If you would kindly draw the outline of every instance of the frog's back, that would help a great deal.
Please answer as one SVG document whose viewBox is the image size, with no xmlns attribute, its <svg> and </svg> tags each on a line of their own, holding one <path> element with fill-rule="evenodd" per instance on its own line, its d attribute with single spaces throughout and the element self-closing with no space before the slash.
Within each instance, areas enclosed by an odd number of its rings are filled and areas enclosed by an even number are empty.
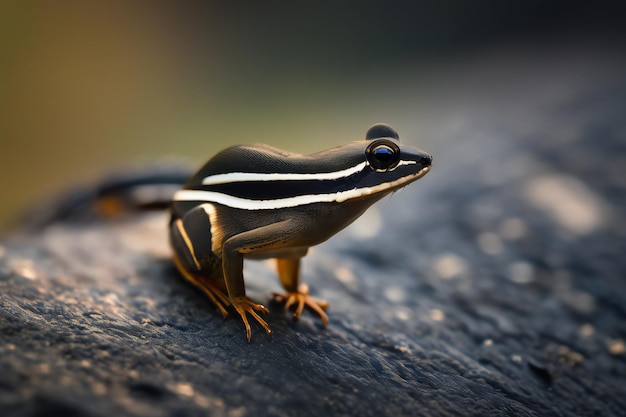
<svg viewBox="0 0 626 417">
<path fill-rule="evenodd" d="M 304 155 L 286 151 L 265 144 L 251 144 L 234 146 L 221 151 L 208 161 L 186 184 L 186 188 L 195 188 L 203 183 L 204 178 L 233 173 L 267 174 L 284 173 L 295 173 L 306 174 L 329 173 L 344 170 L 347 164 L 356 165 L 364 162 L 365 157 L 363 152 L 356 152 L 349 150 L 344 146 L 309 155 Z M 364 146 L 354 141 L 355 149 L 360 149 Z"/>
</svg>

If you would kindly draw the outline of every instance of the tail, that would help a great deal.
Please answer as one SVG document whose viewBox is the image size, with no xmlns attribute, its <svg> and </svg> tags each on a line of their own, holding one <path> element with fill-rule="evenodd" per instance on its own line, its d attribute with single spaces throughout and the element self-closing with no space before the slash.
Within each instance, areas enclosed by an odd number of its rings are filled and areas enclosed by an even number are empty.
<svg viewBox="0 0 626 417">
<path fill-rule="evenodd" d="M 35 209 L 25 214 L 20 224 L 28 229 L 37 229 L 46 227 L 56 223 L 76 223 L 93 221 L 115 217 L 134 212 L 149 210 L 164 210 L 169 208 L 174 193 L 183 186 L 193 173 L 191 169 L 177 165 L 145 167 L 139 170 L 129 170 L 110 175 L 95 184 L 79 186 L 69 190 L 62 195 L 42 204 L 38 204 Z"/>
</svg>

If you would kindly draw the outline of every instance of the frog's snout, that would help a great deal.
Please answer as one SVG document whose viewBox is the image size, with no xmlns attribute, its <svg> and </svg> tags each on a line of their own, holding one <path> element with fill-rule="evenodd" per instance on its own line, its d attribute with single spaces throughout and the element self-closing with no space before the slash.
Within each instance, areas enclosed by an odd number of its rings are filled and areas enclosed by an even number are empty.
<svg viewBox="0 0 626 417">
<path fill-rule="evenodd" d="M 431 166 L 432 164 L 432 156 L 429 154 L 425 152 L 420 150 L 420 151 L 414 153 L 412 158 L 415 162 L 420 168 L 426 168 Z"/>
<path fill-rule="evenodd" d="M 425 153 L 424 152 L 418 162 L 419 163 L 425 167 L 431 166 L 432 164 L 432 155 Z"/>
</svg>

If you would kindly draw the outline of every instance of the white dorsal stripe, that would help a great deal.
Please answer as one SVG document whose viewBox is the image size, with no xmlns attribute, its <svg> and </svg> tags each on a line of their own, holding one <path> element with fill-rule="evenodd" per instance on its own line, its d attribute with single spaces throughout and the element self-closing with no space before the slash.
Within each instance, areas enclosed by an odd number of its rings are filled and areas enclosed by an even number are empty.
<svg viewBox="0 0 626 417">
<path fill-rule="evenodd" d="M 362 171 L 366 165 L 366 161 L 354 166 L 343 170 L 330 172 L 306 174 L 307 173 L 259 173 L 237 172 L 213 175 L 205 177 L 202 181 L 202 185 L 211 185 L 235 182 L 266 181 L 283 181 L 306 180 L 332 180 L 347 177 L 355 173 Z"/>
<path fill-rule="evenodd" d="M 377 185 L 372 187 L 356 188 L 349 190 L 340 192 L 325 194 L 311 194 L 271 200 L 255 200 L 242 198 L 216 192 L 197 190 L 181 190 L 175 193 L 174 197 L 174 201 L 188 201 L 211 202 L 238 209 L 253 210 L 266 210 L 287 208 L 316 203 L 321 203 L 342 202 L 351 199 L 379 193 L 419 178 L 427 173 L 431 167 L 426 167 L 417 173 L 403 177 L 398 180 Z"/>
</svg>

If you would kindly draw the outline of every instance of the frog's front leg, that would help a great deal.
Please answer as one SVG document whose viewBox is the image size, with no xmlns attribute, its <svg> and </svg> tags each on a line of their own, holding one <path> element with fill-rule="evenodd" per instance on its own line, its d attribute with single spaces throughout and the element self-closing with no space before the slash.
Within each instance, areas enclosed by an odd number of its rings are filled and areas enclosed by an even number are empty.
<svg viewBox="0 0 626 417">
<path fill-rule="evenodd" d="M 245 255 L 254 253 L 274 250 L 289 247 L 295 236 L 295 229 L 291 226 L 292 221 L 285 220 L 238 234 L 227 239 L 222 245 L 222 260 L 225 282 L 229 297 L 231 303 L 243 320 L 249 342 L 251 338 L 251 329 L 247 318 L 248 314 L 258 322 L 268 334 L 272 334 L 268 324 L 258 315 L 257 311 L 268 313 L 268 309 L 262 305 L 254 303 L 246 297 L 245 284 L 243 274 L 243 264 Z"/>
<path fill-rule="evenodd" d="M 295 304 L 296 308 L 293 318 L 298 321 L 305 306 L 309 307 L 321 317 L 324 326 L 328 325 L 328 317 L 324 311 L 328 306 L 327 302 L 310 296 L 308 285 L 299 283 L 300 256 L 295 258 L 277 258 L 277 269 L 280 280 L 286 292 L 285 294 L 277 293 L 273 293 L 275 301 L 281 303 L 285 303 L 285 309 L 288 309 Z"/>
</svg>

